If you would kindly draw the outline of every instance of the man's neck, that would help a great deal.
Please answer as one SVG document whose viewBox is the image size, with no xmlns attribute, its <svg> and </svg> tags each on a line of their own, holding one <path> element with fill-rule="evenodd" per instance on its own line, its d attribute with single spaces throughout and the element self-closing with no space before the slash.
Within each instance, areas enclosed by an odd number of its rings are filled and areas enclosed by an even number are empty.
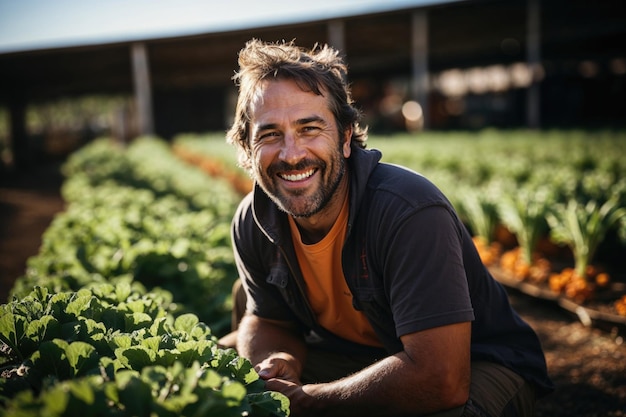
<svg viewBox="0 0 626 417">
<path fill-rule="evenodd" d="M 314 215 L 304 218 L 305 217 L 294 218 L 295 222 L 298 227 L 303 243 L 308 244 L 315 244 L 324 238 L 334 225 L 342 209 L 344 203 L 348 196 L 348 181 L 344 181 L 338 188 L 332 199 L 328 203 L 322 210 Z"/>
</svg>

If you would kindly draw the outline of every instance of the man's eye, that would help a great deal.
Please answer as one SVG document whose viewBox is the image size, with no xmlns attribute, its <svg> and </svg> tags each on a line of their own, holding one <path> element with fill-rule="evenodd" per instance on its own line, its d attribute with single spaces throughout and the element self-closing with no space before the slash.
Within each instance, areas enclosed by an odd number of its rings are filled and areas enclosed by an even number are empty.
<svg viewBox="0 0 626 417">
<path fill-rule="evenodd" d="M 274 131 L 270 132 L 268 132 L 260 134 L 259 137 L 260 140 L 269 139 L 274 138 L 279 136 L 279 133 Z"/>
<path fill-rule="evenodd" d="M 316 126 L 306 126 L 301 129 L 302 133 L 307 134 L 313 134 L 319 132 L 320 128 Z"/>
</svg>

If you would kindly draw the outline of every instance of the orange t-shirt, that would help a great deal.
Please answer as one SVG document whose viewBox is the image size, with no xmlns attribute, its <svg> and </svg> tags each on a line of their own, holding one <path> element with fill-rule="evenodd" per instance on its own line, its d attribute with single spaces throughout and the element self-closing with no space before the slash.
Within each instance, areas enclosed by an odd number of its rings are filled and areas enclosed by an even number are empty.
<svg viewBox="0 0 626 417">
<path fill-rule="evenodd" d="M 320 241 L 311 245 L 304 244 L 295 221 L 289 216 L 292 238 L 300 267 L 307 287 L 307 293 L 309 301 L 320 325 L 338 336 L 357 343 L 378 347 L 382 346 L 372 327 L 363 313 L 354 309 L 352 302 L 352 295 L 345 281 L 341 264 L 341 253 L 346 233 L 348 213 L 348 199 L 346 198 L 343 204 L 339 217 L 327 235 Z"/>
</svg>

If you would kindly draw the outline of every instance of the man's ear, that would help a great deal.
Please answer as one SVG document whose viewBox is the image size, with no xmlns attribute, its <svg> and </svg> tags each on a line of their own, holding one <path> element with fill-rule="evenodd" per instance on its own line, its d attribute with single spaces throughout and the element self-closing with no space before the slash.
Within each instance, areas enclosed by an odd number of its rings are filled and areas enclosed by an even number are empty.
<svg viewBox="0 0 626 417">
<path fill-rule="evenodd" d="M 348 158 L 351 154 L 351 141 L 353 130 L 352 126 L 351 125 L 349 128 L 344 131 L 343 143 L 342 147 L 343 153 L 344 158 Z"/>
</svg>

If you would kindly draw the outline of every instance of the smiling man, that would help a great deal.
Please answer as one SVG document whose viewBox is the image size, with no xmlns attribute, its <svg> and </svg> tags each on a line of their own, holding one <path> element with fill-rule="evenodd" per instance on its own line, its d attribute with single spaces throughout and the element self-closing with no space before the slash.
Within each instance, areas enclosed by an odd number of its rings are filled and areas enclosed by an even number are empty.
<svg viewBox="0 0 626 417">
<path fill-rule="evenodd" d="M 312 229 L 333 225 L 335 219 L 326 216 L 334 211 L 336 216 L 342 204 L 341 198 L 347 195 L 348 188 L 345 161 L 350 155 L 350 131 L 340 133 L 324 96 L 303 91 L 292 79 L 279 82 L 264 82 L 259 87 L 259 94 L 250 106 L 254 118 L 250 126 L 251 151 L 254 156 L 253 170 L 257 182 L 279 208 L 297 218 L 298 223 L 307 222 Z M 319 230 L 323 237 L 328 230 Z M 313 226 L 318 220 L 324 225 Z M 306 231 L 310 228 L 303 226 Z"/>
<path fill-rule="evenodd" d="M 238 148 L 240 164 L 251 172 L 256 188 L 242 201 L 233 220 L 232 238 L 247 309 L 238 326 L 235 346 L 241 355 L 250 359 L 270 390 L 280 391 L 290 398 L 292 416 L 413 416 L 429 414 L 440 416 L 532 416 L 536 397 L 552 390 L 542 350 L 534 331 L 512 310 L 505 292 L 483 266 L 468 233 L 445 196 L 429 180 L 409 170 L 380 162 L 380 152 L 366 149 L 367 130 L 362 127 L 346 81 L 346 67 L 334 49 L 324 46 L 305 51 L 291 43 L 268 44 L 252 39 L 239 54 L 240 69 L 235 78 L 240 88 L 235 120 L 227 138 Z"/>
</svg>

